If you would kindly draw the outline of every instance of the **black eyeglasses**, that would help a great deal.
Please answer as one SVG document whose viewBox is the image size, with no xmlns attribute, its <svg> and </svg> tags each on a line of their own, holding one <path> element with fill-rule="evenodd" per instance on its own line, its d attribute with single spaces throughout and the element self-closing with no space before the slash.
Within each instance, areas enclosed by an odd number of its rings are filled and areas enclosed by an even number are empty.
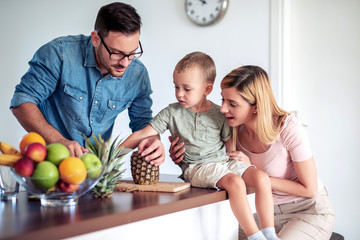
<svg viewBox="0 0 360 240">
<path fill-rule="evenodd" d="M 136 60 L 134 59 L 140 58 L 143 53 L 143 49 L 142 48 L 140 40 L 139 43 L 140 52 L 133 53 L 129 54 L 119 53 L 114 53 L 110 51 L 108 47 L 105 43 L 104 40 L 98 32 L 98 35 L 105 48 L 109 54 L 109 56 L 110 60 L 115 61 L 120 61 L 127 57 L 129 61 Z"/>
</svg>

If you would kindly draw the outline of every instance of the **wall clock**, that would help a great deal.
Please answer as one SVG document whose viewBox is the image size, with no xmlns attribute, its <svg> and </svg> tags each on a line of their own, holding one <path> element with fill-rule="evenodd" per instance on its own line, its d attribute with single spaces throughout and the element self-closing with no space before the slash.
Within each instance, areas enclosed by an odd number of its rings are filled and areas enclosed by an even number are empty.
<svg viewBox="0 0 360 240">
<path fill-rule="evenodd" d="M 188 17 L 192 22 L 200 26 L 207 26 L 215 23 L 221 20 L 225 13 L 228 7 L 229 0 L 185 0 L 185 10 Z"/>
</svg>

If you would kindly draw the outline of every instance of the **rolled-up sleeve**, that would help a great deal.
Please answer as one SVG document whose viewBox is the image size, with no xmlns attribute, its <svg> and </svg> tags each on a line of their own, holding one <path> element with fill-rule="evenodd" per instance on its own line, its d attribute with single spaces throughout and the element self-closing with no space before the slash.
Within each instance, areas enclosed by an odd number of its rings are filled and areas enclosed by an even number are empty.
<svg viewBox="0 0 360 240">
<path fill-rule="evenodd" d="M 29 69 L 21 79 L 20 83 L 15 87 L 15 91 L 10 104 L 10 108 L 17 107 L 22 104 L 28 102 L 38 105 L 45 99 L 46 99 L 54 92 L 56 88 L 61 75 L 61 68 L 62 56 L 61 46 L 55 39 L 40 48 L 34 55 L 32 59 L 29 63 L 30 66 Z"/>
</svg>

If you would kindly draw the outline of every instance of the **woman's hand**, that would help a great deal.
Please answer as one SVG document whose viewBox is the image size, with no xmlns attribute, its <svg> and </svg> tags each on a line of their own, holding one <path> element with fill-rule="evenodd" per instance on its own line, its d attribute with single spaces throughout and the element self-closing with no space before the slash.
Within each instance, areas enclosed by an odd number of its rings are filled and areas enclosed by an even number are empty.
<svg viewBox="0 0 360 240">
<path fill-rule="evenodd" d="M 169 136 L 169 140 L 171 143 L 169 150 L 169 152 L 170 156 L 175 164 L 179 164 L 184 158 L 185 147 L 184 149 L 183 147 L 185 143 L 183 142 L 181 142 L 179 143 L 180 138 L 178 137 L 176 137 L 173 141 L 171 136 Z"/>
<path fill-rule="evenodd" d="M 160 140 L 158 135 L 150 137 L 149 137 L 141 141 L 138 146 L 138 151 L 142 156 L 146 156 L 145 159 L 146 161 L 150 161 L 150 164 L 157 166 L 162 165 L 160 164 L 164 163 L 165 157 L 164 147 Z"/>
<path fill-rule="evenodd" d="M 228 155 L 230 160 L 236 160 L 241 161 L 246 163 L 251 164 L 251 162 L 248 156 L 242 152 L 240 151 L 231 151 L 233 152 L 228 152 L 227 155 Z"/>
</svg>

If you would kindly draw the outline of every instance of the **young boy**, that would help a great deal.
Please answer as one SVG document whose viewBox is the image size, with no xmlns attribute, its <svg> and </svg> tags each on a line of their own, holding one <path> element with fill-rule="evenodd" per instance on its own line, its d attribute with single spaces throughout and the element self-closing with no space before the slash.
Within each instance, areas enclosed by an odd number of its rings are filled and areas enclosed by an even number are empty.
<svg viewBox="0 0 360 240">
<path fill-rule="evenodd" d="M 277 239 L 274 229 L 273 202 L 269 177 L 264 173 L 254 168 L 249 164 L 236 158 L 241 152 L 233 152 L 231 132 L 224 115 L 219 111 L 220 107 L 206 99 L 212 90 L 216 75 L 216 70 L 214 62 L 211 57 L 201 52 L 194 52 L 185 56 L 176 66 L 173 75 L 176 97 L 178 101 L 161 110 L 154 118 L 147 127 L 132 134 L 121 145 L 132 149 L 138 146 L 139 142 L 147 137 L 163 133 L 167 128 L 171 133 L 172 138 L 180 137 L 180 141 L 184 142 L 186 147 L 185 157 L 179 165 L 183 170 L 182 178 L 195 187 L 225 189 L 228 193 L 231 207 L 236 218 L 249 239 Z M 256 208 L 263 229 L 259 232 L 247 199 L 245 183 L 249 186 L 254 188 L 256 193 Z M 227 156 L 226 149 L 232 153 Z"/>
</svg>

